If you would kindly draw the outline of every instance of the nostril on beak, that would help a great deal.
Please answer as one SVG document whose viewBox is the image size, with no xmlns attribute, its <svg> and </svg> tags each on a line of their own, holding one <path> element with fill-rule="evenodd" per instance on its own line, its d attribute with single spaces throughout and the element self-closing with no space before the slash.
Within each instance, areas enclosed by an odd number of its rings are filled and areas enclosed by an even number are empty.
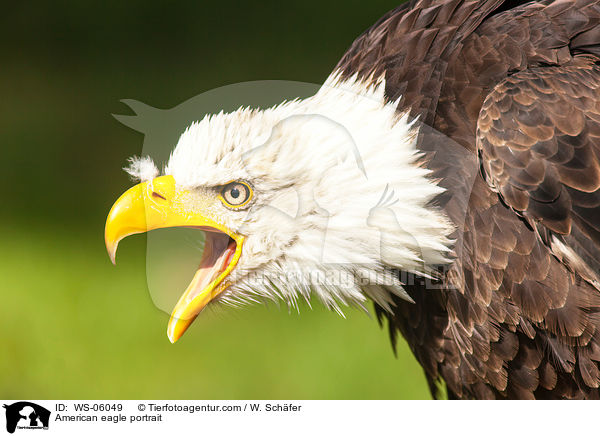
<svg viewBox="0 0 600 436">
<path fill-rule="evenodd" d="M 152 197 L 156 199 L 159 199 L 166 200 L 166 198 L 160 194 L 154 191 L 152 193 Z"/>
</svg>

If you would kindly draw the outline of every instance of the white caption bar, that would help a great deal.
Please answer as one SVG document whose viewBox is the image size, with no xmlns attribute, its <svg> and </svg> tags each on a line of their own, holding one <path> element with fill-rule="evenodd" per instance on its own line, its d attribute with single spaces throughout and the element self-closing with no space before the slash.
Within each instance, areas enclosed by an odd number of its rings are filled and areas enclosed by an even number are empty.
<svg viewBox="0 0 600 436">
<path fill-rule="evenodd" d="M 418 435 L 424 434 L 505 436 L 507 431 L 519 434 L 539 434 L 543 432 L 567 434 L 585 430 L 594 420 L 564 419 L 569 416 L 585 416 L 581 409 L 589 407 L 590 416 L 594 416 L 595 402 L 449 402 L 415 401 L 216 401 L 70 401 L 22 400 L 0 400 L 5 407 L 1 422 L 8 432 L 19 436 L 36 435 L 121 435 L 141 434 L 145 435 L 187 433 L 193 434 L 280 435 L 305 435 L 319 434 L 328 435 L 351 434 L 376 435 L 391 431 L 395 434 Z"/>
</svg>

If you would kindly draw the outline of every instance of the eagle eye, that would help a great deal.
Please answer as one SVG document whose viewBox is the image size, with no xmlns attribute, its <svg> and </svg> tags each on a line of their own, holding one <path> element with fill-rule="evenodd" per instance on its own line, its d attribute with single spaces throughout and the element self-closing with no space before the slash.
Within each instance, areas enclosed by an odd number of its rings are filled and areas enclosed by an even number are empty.
<svg viewBox="0 0 600 436">
<path fill-rule="evenodd" d="M 249 185 L 243 182 L 238 181 L 234 181 L 229 183 L 223 187 L 221 193 L 220 197 L 225 205 L 231 208 L 239 208 L 244 206 L 248 204 L 252 197 L 252 191 Z"/>
</svg>

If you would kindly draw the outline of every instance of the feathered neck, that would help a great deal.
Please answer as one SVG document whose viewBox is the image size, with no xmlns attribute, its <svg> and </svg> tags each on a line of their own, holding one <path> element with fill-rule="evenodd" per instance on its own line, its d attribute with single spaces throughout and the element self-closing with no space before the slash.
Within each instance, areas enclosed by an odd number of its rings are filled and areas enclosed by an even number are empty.
<svg viewBox="0 0 600 436">
<path fill-rule="evenodd" d="M 438 265 L 448 263 L 453 227 L 442 211 L 431 206 L 431 200 L 443 191 L 430 177 L 430 172 L 422 164 L 422 155 L 416 150 L 417 126 L 407 115 L 397 113 L 397 102 L 387 102 L 384 93 L 385 81 L 359 82 L 354 79 L 343 81 L 333 74 L 314 97 L 285 103 L 264 111 L 241 110 L 222 120 L 212 119 L 213 123 L 231 127 L 243 122 L 245 126 L 241 134 L 228 133 L 230 148 L 219 155 L 220 161 L 237 161 L 235 177 L 249 179 L 266 200 L 249 213 L 244 225 L 248 231 L 266 235 L 269 241 L 255 241 L 247 247 L 256 261 L 236 271 L 238 281 L 221 299 L 226 302 L 263 297 L 282 299 L 294 307 L 298 298 L 316 294 L 325 305 L 340 312 L 340 305 L 362 305 L 368 296 L 384 308 L 390 308 L 392 293 L 410 300 L 402 286 L 398 270 L 429 277 Z M 168 166 L 175 175 L 179 165 L 176 152 Z M 193 131 L 193 126 L 187 135 L 205 137 L 206 132 Z M 187 138 L 183 137 L 179 144 L 187 144 Z"/>
</svg>

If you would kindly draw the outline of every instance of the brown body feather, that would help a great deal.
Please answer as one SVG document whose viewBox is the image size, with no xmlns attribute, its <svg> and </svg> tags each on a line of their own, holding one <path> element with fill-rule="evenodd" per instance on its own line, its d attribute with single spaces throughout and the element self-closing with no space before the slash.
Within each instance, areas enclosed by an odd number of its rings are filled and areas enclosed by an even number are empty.
<svg viewBox="0 0 600 436">
<path fill-rule="evenodd" d="M 408 110 L 434 129 L 446 135 L 479 158 L 481 168 L 466 204 L 464 222 L 456 222 L 463 232 L 462 253 L 445 277 L 446 289 L 429 290 L 418 277 L 406 288 L 416 304 L 397 299 L 393 315 L 378 308 L 380 319 L 387 319 L 393 342 L 400 331 L 424 369 L 434 396 L 440 379 L 445 380 L 450 398 L 599 398 L 600 377 L 600 65 L 600 0 L 572 0 L 523 2 L 506 1 L 415 0 L 390 12 L 356 40 L 337 66 L 345 76 L 386 76 L 386 96 L 391 100 L 401 97 L 400 110 Z M 455 187 L 444 175 L 444 165 L 433 157 L 428 164 L 449 192 Z M 419 148 L 425 152 L 435 152 L 438 145 L 426 130 L 419 136 Z M 451 218 L 462 212 L 446 210 Z"/>
</svg>

